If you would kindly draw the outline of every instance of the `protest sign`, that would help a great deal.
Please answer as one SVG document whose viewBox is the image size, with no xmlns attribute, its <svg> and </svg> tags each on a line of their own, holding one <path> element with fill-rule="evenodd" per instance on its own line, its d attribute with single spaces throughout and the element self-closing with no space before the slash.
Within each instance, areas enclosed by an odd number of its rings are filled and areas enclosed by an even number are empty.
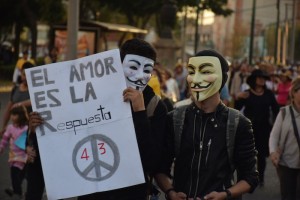
<svg viewBox="0 0 300 200">
<path fill-rule="evenodd" d="M 126 87 L 119 51 L 116 49 L 70 61 L 56 63 L 27 69 L 26 74 L 33 110 L 39 112 L 45 121 L 36 131 L 48 199 L 60 199 L 92 193 L 126 187 L 145 182 L 132 119 L 130 104 L 123 101 L 123 91 Z M 134 169 L 135 173 L 129 173 Z"/>
</svg>

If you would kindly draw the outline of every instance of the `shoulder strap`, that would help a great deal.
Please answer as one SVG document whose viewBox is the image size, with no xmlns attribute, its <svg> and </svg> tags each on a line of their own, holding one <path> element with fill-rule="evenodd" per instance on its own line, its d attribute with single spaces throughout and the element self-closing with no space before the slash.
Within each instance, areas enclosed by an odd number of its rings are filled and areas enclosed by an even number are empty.
<svg viewBox="0 0 300 200">
<path fill-rule="evenodd" d="M 292 122 L 294 130 L 295 137 L 296 137 L 299 148 L 300 151 L 300 141 L 297 125 L 295 119 L 295 117 L 292 106 L 289 106 L 290 111 L 292 119 Z"/>
<path fill-rule="evenodd" d="M 231 166 L 231 169 L 234 170 L 233 155 L 234 151 L 235 139 L 236 132 L 239 121 L 239 111 L 235 109 L 228 107 L 229 109 L 227 122 L 226 137 L 227 152 L 229 157 L 229 161 Z"/>
<path fill-rule="evenodd" d="M 185 112 L 188 105 L 183 105 L 185 106 L 181 106 L 175 109 L 174 109 L 173 113 L 173 117 L 174 135 L 174 146 L 175 154 L 176 158 L 178 156 L 180 151 L 181 139 L 183 128 L 183 126 L 185 118 Z"/>
<path fill-rule="evenodd" d="M 147 116 L 148 118 L 153 116 L 154 114 L 154 112 L 158 103 L 160 99 L 160 97 L 156 95 L 154 95 L 148 104 L 146 108 Z"/>
<path fill-rule="evenodd" d="M 282 119 L 284 120 L 286 113 L 286 107 L 281 107 L 280 109 L 282 113 Z"/>
</svg>

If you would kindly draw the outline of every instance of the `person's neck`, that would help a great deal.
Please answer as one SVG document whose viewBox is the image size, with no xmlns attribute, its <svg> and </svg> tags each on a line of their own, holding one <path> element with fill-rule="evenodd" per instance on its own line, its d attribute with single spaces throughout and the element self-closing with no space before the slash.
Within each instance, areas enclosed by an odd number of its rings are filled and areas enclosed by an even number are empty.
<svg viewBox="0 0 300 200">
<path fill-rule="evenodd" d="M 220 95 L 221 94 L 217 93 L 208 98 L 202 101 L 196 101 L 193 97 L 193 100 L 198 108 L 199 108 L 205 112 L 203 113 L 210 113 L 215 111 L 217 107 L 220 103 L 221 102 Z"/>
<path fill-rule="evenodd" d="M 295 101 L 293 102 L 294 108 L 298 111 L 296 112 L 300 113 L 300 101 Z"/>
<path fill-rule="evenodd" d="M 264 92 L 264 87 L 258 86 L 256 87 L 254 88 L 256 89 L 252 89 L 252 92 L 257 95 L 262 95 Z"/>
</svg>

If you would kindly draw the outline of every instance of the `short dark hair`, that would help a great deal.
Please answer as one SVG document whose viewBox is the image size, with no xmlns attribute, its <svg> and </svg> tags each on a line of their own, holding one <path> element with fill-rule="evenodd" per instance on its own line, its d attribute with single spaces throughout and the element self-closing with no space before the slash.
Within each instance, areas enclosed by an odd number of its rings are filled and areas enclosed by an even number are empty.
<svg viewBox="0 0 300 200">
<path fill-rule="evenodd" d="M 14 115 L 18 115 L 19 116 L 17 124 L 18 127 L 23 127 L 28 124 L 28 119 L 29 119 L 27 110 L 26 109 L 24 106 L 16 106 L 18 107 L 14 107 L 10 110 L 10 114 Z"/>
<path fill-rule="evenodd" d="M 154 48 L 147 42 L 143 40 L 138 38 L 134 38 L 134 39 L 127 40 L 121 47 L 120 49 L 121 61 L 123 62 L 124 59 L 127 54 L 132 54 L 142 56 L 151 59 L 155 62 L 156 62 L 156 52 Z"/>
<path fill-rule="evenodd" d="M 30 62 L 29 61 L 25 62 L 22 66 L 22 70 L 28 69 L 34 67 L 34 65 Z"/>
</svg>

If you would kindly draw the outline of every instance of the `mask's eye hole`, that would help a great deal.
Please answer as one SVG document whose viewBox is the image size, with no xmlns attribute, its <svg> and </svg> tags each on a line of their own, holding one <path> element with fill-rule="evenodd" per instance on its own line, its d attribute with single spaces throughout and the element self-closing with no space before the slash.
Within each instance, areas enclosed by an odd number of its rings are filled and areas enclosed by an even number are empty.
<svg viewBox="0 0 300 200">
<path fill-rule="evenodd" d="M 195 71 L 189 71 L 188 74 L 190 75 L 194 75 L 195 73 Z"/>
<path fill-rule="evenodd" d="M 209 71 L 203 71 L 202 74 L 211 74 L 211 72 Z"/>
<path fill-rule="evenodd" d="M 149 70 L 144 70 L 144 73 L 150 74 L 152 72 Z"/>
<path fill-rule="evenodd" d="M 137 67 L 133 66 L 130 66 L 130 69 L 135 70 L 137 70 Z"/>
</svg>

